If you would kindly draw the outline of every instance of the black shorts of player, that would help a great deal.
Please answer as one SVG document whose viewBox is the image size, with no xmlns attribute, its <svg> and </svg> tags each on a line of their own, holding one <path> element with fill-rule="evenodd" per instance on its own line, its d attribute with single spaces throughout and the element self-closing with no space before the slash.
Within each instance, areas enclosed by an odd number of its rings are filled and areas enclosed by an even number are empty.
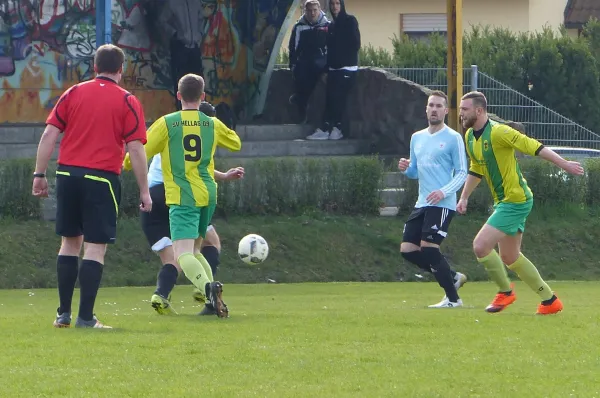
<svg viewBox="0 0 600 398">
<path fill-rule="evenodd" d="M 150 193 L 153 204 L 151 212 L 140 212 L 140 218 L 142 229 L 150 246 L 152 246 L 163 238 L 166 237 L 170 239 L 169 209 L 166 203 L 165 189 L 164 184 L 158 184 L 150 187 Z"/>
<path fill-rule="evenodd" d="M 450 223 L 456 211 L 441 207 L 427 206 L 428 207 L 415 208 L 408 218 L 404 226 L 403 238 L 403 242 L 408 242 L 420 246 L 420 241 L 425 241 L 439 246 L 447 235 Z"/>
<path fill-rule="evenodd" d="M 152 246 L 164 237 L 170 238 L 169 209 L 166 203 L 165 191 L 164 184 L 158 184 L 150 188 L 150 193 L 152 201 L 152 212 L 140 212 L 140 218 L 142 229 L 150 246 Z"/>
<path fill-rule="evenodd" d="M 78 167 L 59 165 L 56 174 L 56 186 L 57 206 L 55 230 L 57 234 L 63 237 L 77 237 L 83 235 L 85 242 L 99 244 L 115 243 L 116 237 L 116 230 L 118 211 L 121 198 L 121 183 L 118 175 L 110 172 Z"/>
</svg>

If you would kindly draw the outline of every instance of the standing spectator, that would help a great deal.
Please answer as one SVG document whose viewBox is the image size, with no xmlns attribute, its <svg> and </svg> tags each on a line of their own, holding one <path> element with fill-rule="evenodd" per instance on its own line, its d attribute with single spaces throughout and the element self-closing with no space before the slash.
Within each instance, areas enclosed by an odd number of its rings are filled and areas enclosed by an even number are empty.
<svg viewBox="0 0 600 398">
<path fill-rule="evenodd" d="M 184 0 L 167 0 L 160 16 L 160 23 L 167 36 L 169 43 L 171 58 L 171 73 L 172 77 L 174 94 L 178 91 L 178 83 L 181 77 L 190 73 L 203 76 L 202 53 L 201 49 L 203 21 L 203 10 L 206 8 L 216 8 L 216 1 Z M 175 99 L 177 110 L 181 110 L 181 105 L 180 101 Z"/>
<path fill-rule="evenodd" d="M 119 86 L 123 71 L 124 53 L 120 48 L 107 43 L 97 49 L 94 59 L 95 79 L 72 86 L 60 97 L 47 120 L 47 126 L 39 142 L 32 190 L 33 196 L 48 197 L 48 184 L 45 174 L 59 134 L 63 133 L 60 148 L 56 180 L 57 207 L 56 222 L 56 233 L 63 238 L 57 260 L 58 287 L 60 303 L 53 326 L 60 328 L 71 327 L 71 306 L 74 289 L 78 276 L 80 285 L 80 305 L 75 327 L 92 328 L 111 328 L 98 321 L 93 311 L 103 271 L 104 260 L 107 244 L 115 242 L 117 217 L 121 188 L 119 179 L 126 146 L 129 152 L 140 191 L 141 210 L 149 212 L 152 206 L 147 179 L 147 161 L 143 145 L 146 141 L 145 119 L 142 107 L 136 97 Z M 79 258 L 83 242 L 84 250 L 83 259 L 79 266 Z"/>
<path fill-rule="evenodd" d="M 350 91 L 355 81 L 358 68 L 359 51 L 361 44 L 360 30 L 357 19 L 352 15 L 346 13 L 344 0 L 329 0 L 330 11 L 333 17 L 333 21 L 330 25 L 327 37 L 327 52 L 328 70 L 326 90 L 326 102 L 322 126 L 306 138 L 310 140 L 324 140 L 328 139 L 337 140 L 342 138 L 342 123 Z"/>
<path fill-rule="evenodd" d="M 290 98 L 290 103 L 297 106 L 303 124 L 306 119 L 306 110 L 309 99 L 320 77 L 325 71 L 327 59 L 327 34 L 329 22 L 321 8 L 319 0 L 306 0 L 304 7 L 304 14 L 293 27 L 289 44 L 289 66 L 293 73 L 294 81 L 294 93 Z"/>
</svg>

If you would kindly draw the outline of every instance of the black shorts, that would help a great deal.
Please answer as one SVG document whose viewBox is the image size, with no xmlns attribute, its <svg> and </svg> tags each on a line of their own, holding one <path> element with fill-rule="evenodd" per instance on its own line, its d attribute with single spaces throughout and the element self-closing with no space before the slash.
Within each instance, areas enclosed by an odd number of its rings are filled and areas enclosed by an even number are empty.
<svg viewBox="0 0 600 398">
<path fill-rule="evenodd" d="M 152 208 L 151 212 L 140 212 L 140 218 L 142 229 L 150 246 L 152 246 L 164 238 L 170 238 L 169 211 L 168 207 L 166 203 L 164 184 L 158 184 L 150 188 L 150 193 L 152 201 Z"/>
<path fill-rule="evenodd" d="M 151 212 L 140 212 L 140 218 L 142 229 L 148 242 L 151 247 L 160 242 L 164 238 L 171 239 L 169 217 L 169 209 L 166 203 L 165 188 L 163 183 L 150 187 L 150 193 L 153 204 Z M 164 245 L 156 245 L 159 249 L 158 251 L 165 246 Z M 209 230 L 212 224 L 213 223 L 209 223 Z"/>
<path fill-rule="evenodd" d="M 78 167 L 59 165 L 57 172 L 56 185 L 57 206 L 55 230 L 57 234 L 63 237 L 77 237 L 83 235 L 85 242 L 100 244 L 114 243 L 116 239 L 116 229 L 118 210 L 121 198 L 121 183 L 118 175 L 114 173 Z"/>
<path fill-rule="evenodd" d="M 420 246 L 420 241 L 425 241 L 439 246 L 447 235 L 450 223 L 455 213 L 455 211 L 440 207 L 428 206 L 427 207 L 415 208 L 408 218 L 404 226 L 403 238 L 403 242 L 413 243 Z"/>
</svg>

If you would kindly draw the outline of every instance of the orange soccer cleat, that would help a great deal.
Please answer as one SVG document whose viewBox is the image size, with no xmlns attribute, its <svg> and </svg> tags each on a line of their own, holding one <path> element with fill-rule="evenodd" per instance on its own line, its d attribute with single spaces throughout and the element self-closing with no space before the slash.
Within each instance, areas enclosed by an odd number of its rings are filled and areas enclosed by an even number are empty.
<svg viewBox="0 0 600 398">
<path fill-rule="evenodd" d="M 550 304 L 549 305 L 539 304 L 538 307 L 536 314 L 539 315 L 546 315 L 557 314 L 557 313 L 562 311 L 563 309 L 563 305 L 559 298 L 557 296 L 556 299 Z"/>
<path fill-rule="evenodd" d="M 516 295 L 514 292 L 514 284 L 511 284 L 511 292 L 509 293 L 499 292 L 495 297 L 491 304 L 486 307 L 485 311 L 489 313 L 495 313 L 500 312 L 508 306 L 516 301 Z"/>
</svg>

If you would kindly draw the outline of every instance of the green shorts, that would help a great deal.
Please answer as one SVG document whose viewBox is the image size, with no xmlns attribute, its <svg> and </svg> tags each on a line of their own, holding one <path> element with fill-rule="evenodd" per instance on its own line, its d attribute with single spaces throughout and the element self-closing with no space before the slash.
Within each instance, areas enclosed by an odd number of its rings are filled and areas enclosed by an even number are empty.
<svg viewBox="0 0 600 398">
<path fill-rule="evenodd" d="M 527 218 L 531 211 L 533 206 L 533 200 L 529 200 L 523 203 L 509 203 L 501 202 L 494 206 L 495 209 L 493 214 L 488 219 L 486 223 L 508 235 L 514 236 L 519 232 L 523 233 L 525 230 L 525 225 Z"/>
<path fill-rule="evenodd" d="M 187 239 L 196 239 L 200 236 L 204 239 L 206 236 L 207 228 L 211 220 L 216 207 L 215 205 L 211 205 L 204 207 L 196 207 L 186 206 L 170 205 L 169 210 L 169 218 L 171 237 L 172 241 Z"/>
</svg>

